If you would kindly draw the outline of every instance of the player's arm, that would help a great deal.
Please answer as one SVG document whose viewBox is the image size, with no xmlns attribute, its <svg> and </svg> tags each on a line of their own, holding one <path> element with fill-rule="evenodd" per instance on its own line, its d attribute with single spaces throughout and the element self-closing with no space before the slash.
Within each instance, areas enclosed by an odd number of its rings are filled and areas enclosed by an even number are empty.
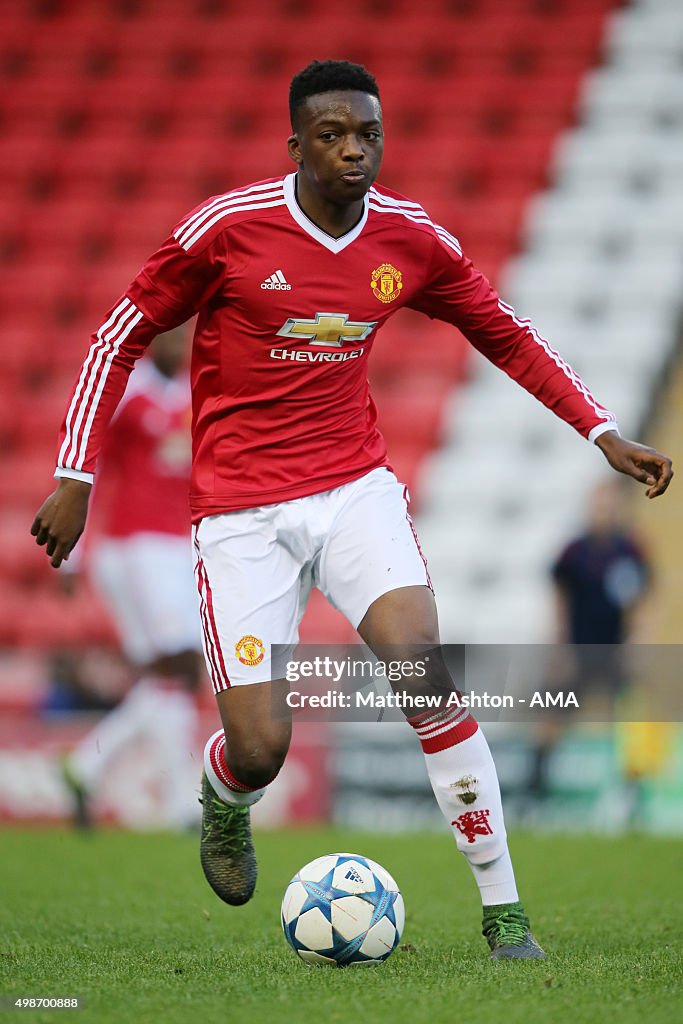
<svg viewBox="0 0 683 1024">
<path fill-rule="evenodd" d="M 36 538 L 37 543 L 46 547 L 46 552 L 55 568 L 66 562 L 84 530 L 92 485 L 88 479 L 78 479 L 59 467 L 56 472 L 60 474 L 58 487 L 48 497 L 38 511 L 30 531 Z M 128 434 L 126 427 L 130 419 L 130 402 L 124 400 L 119 403 L 116 414 L 106 432 L 103 454 L 110 448 L 126 443 Z M 62 586 L 66 593 L 75 590 L 76 581 L 80 567 L 80 560 L 77 553 L 68 565 L 63 564 Z"/>
<path fill-rule="evenodd" d="M 44 546 L 53 567 L 58 568 L 74 547 L 83 531 L 87 515 L 89 493 L 105 432 L 123 394 L 131 371 L 136 361 L 156 335 L 184 323 L 219 289 L 224 274 L 225 264 L 222 237 L 207 235 L 195 249 L 186 249 L 172 235 L 148 261 L 92 337 L 89 350 L 71 395 L 60 433 L 56 475 L 60 482 L 38 511 L 31 528 L 38 544 Z"/>
<path fill-rule="evenodd" d="M 652 499 L 665 491 L 673 475 L 671 460 L 660 452 L 620 437 L 614 414 L 598 403 L 580 377 L 534 328 L 528 320 L 521 319 L 510 306 L 501 301 L 488 281 L 461 252 L 454 238 L 451 244 L 438 235 L 433 242 L 433 252 L 422 291 L 411 304 L 414 308 L 457 326 L 474 347 L 583 436 L 600 447 L 611 467 L 647 485 L 646 495 Z"/>
</svg>

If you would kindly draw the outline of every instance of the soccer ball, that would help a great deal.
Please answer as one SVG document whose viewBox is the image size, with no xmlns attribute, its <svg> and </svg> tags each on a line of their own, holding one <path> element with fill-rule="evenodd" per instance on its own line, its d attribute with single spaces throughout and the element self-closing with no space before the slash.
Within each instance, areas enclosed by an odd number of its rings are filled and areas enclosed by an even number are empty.
<svg viewBox="0 0 683 1024">
<path fill-rule="evenodd" d="M 404 925 L 404 905 L 402 895 L 393 877 L 379 864 L 366 857 L 345 853 L 337 853 L 319 857 L 303 867 L 289 883 L 282 902 L 281 919 L 285 937 L 299 957 L 308 963 L 333 966 L 375 964 L 386 960 L 399 943 Z"/>
</svg>

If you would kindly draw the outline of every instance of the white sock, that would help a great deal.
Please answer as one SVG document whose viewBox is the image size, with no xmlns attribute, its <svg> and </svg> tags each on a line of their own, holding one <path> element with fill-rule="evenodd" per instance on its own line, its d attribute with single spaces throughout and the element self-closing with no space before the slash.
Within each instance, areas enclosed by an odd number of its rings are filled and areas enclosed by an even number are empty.
<svg viewBox="0 0 683 1024">
<path fill-rule="evenodd" d="M 409 720 L 422 744 L 428 774 L 435 796 L 445 818 L 451 827 L 458 847 L 467 860 L 479 888 L 483 906 L 517 902 L 518 894 L 508 848 L 499 786 L 495 766 L 486 739 L 472 716 L 455 707 Z"/>
<path fill-rule="evenodd" d="M 481 894 L 482 903 L 484 907 L 517 902 L 519 899 L 509 850 L 506 848 L 505 852 L 496 859 L 486 863 L 480 863 L 469 862 L 470 867 Z"/>
</svg>

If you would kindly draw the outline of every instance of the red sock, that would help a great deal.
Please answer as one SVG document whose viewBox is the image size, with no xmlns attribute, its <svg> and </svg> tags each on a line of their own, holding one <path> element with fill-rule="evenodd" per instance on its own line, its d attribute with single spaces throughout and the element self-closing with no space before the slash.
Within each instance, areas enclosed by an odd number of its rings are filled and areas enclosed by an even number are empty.
<svg viewBox="0 0 683 1024">
<path fill-rule="evenodd" d="M 436 711 L 424 712 L 408 719 L 409 724 L 413 727 L 419 739 L 425 754 L 432 754 L 446 749 L 471 737 L 478 730 L 478 723 L 467 710 L 456 705 Z"/>
</svg>

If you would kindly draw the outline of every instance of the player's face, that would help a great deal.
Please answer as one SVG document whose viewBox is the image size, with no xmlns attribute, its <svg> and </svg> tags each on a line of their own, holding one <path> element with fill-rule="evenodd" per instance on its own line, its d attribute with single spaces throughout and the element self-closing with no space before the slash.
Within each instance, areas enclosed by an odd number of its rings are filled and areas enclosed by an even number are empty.
<svg viewBox="0 0 683 1024">
<path fill-rule="evenodd" d="M 296 134 L 290 137 L 288 145 L 291 157 L 299 166 L 299 173 L 305 176 L 307 185 L 322 198 L 343 206 L 362 199 L 378 175 L 383 152 L 383 131 L 381 107 L 378 99 L 372 95 L 357 91 L 337 91 L 310 96 L 299 109 L 295 126 Z"/>
</svg>

